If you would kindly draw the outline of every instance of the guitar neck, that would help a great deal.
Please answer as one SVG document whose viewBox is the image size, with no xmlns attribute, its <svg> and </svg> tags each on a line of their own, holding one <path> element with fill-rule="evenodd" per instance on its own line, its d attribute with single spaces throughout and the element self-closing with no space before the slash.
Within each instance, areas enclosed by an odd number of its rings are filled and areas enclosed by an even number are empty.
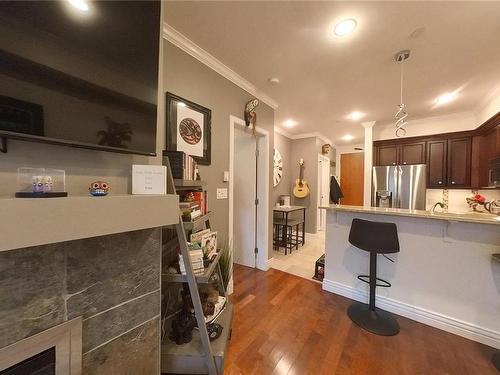
<svg viewBox="0 0 500 375">
<path fill-rule="evenodd" d="M 299 179 L 300 184 L 302 184 L 303 178 L 303 164 L 304 163 L 300 164 L 300 168 Z"/>
</svg>

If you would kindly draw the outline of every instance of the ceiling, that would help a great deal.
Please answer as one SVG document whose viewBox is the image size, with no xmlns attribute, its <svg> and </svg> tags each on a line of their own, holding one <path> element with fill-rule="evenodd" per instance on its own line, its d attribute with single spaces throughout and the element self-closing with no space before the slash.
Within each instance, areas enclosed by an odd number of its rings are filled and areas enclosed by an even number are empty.
<svg viewBox="0 0 500 375">
<path fill-rule="evenodd" d="M 252 83 L 279 103 L 274 122 L 279 128 L 287 118 L 297 121 L 296 127 L 283 129 L 292 134 L 320 132 L 337 144 L 347 143 L 340 138 L 346 134 L 354 135 L 353 143 L 359 143 L 363 137 L 363 129 L 358 122 L 376 120 L 378 124 L 391 123 L 399 102 L 400 68 L 393 58 L 395 52 L 409 48 L 412 55 L 405 65 L 404 99 L 411 119 L 475 110 L 500 84 L 500 2 L 229 2 L 203 2 L 168 2 L 166 7 L 167 23 L 173 27 Z M 352 34 L 343 38 L 332 36 L 333 25 L 343 18 L 355 18 L 359 25 Z M 441 93 L 461 89 L 456 100 L 446 105 L 435 107 L 434 101 Z M 354 110 L 363 112 L 367 115 L 356 122 L 346 118 Z M 268 82 L 269 77 L 278 77 L 280 82 L 277 86 Z"/>
</svg>

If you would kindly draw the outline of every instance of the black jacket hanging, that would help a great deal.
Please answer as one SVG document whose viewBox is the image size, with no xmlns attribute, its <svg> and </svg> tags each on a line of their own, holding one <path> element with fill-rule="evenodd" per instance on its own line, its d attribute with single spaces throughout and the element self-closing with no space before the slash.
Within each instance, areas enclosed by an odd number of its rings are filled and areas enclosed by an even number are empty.
<svg viewBox="0 0 500 375">
<path fill-rule="evenodd" d="M 340 198 L 344 197 L 340 187 L 337 180 L 334 176 L 331 177 L 330 186 L 330 202 L 333 202 L 334 204 L 338 204 L 340 200 Z"/>
</svg>

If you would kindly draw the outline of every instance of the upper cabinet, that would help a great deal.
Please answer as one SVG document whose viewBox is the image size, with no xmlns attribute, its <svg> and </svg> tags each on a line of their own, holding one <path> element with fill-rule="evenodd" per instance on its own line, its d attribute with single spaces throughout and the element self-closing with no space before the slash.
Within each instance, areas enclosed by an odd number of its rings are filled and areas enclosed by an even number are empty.
<svg viewBox="0 0 500 375">
<path fill-rule="evenodd" d="M 472 136 L 457 138 L 457 135 L 450 134 L 425 137 L 388 140 L 386 141 L 379 141 L 374 143 L 375 161 L 375 165 L 400 165 L 423 164 L 427 164 L 427 188 L 462 188 L 471 186 L 471 152 Z"/>
<path fill-rule="evenodd" d="M 456 187 L 471 187 L 471 144 L 472 138 L 470 137 L 464 138 L 450 139 L 448 140 L 447 165 L 447 186 Z"/>
<path fill-rule="evenodd" d="M 426 145 L 425 142 L 416 142 L 412 143 L 379 145 L 375 150 L 375 165 L 382 166 L 400 165 L 419 164 L 425 164 L 426 159 L 425 154 Z"/>
<path fill-rule="evenodd" d="M 383 166 L 387 166 L 394 165 L 398 164 L 399 150 L 399 146 L 395 145 L 390 145 L 386 146 L 382 146 L 376 148 L 376 165 Z"/>
<path fill-rule="evenodd" d="M 413 142 L 415 143 L 402 144 L 400 147 L 400 164 L 404 165 L 415 164 L 425 164 L 426 160 L 426 154 L 425 156 L 426 146 L 426 142 Z"/>
<path fill-rule="evenodd" d="M 439 140 L 437 141 L 431 141 L 427 142 L 427 186 L 430 187 L 437 187 L 437 188 L 445 186 L 447 182 L 446 178 L 447 162 L 447 140 Z"/>
</svg>

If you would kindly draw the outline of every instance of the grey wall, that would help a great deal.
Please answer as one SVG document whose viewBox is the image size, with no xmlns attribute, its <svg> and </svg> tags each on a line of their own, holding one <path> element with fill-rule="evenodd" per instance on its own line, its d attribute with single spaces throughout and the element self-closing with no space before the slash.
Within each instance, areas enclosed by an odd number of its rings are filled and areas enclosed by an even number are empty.
<svg viewBox="0 0 500 375">
<path fill-rule="evenodd" d="M 322 143 L 315 137 L 307 138 L 297 139 L 292 141 L 291 156 L 291 165 L 292 181 L 294 182 L 299 176 L 299 168 L 298 163 L 300 158 L 304 158 L 304 178 L 307 182 L 310 190 L 310 194 L 308 197 L 299 199 L 295 197 L 292 198 L 293 204 L 298 205 L 306 206 L 306 232 L 311 233 L 317 233 L 317 206 L 318 154 Z"/>
<path fill-rule="evenodd" d="M 295 178 L 292 174 L 291 165 L 291 158 L 292 140 L 278 133 L 274 132 L 274 148 L 278 149 L 282 156 L 283 164 L 283 173 L 281 182 L 275 187 L 273 187 L 273 192 L 270 199 L 270 205 L 274 205 L 279 199 L 279 195 L 292 195 L 292 191 L 293 185 Z M 270 182 L 273 183 L 273 180 Z"/>
<path fill-rule="evenodd" d="M 200 62 L 167 41 L 163 41 L 164 57 L 163 61 L 164 67 L 163 77 L 164 91 L 168 91 L 208 108 L 212 110 L 211 166 L 200 166 L 201 179 L 207 182 L 209 209 L 215 213 L 214 217 L 211 221 L 212 228 L 218 231 L 218 238 L 222 240 L 228 237 L 228 213 L 229 207 L 228 200 L 216 200 L 216 188 L 229 188 L 229 184 L 223 181 L 223 172 L 229 170 L 229 126 L 230 114 L 243 119 L 244 106 L 246 102 L 254 97 Z M 269 131 L 270 172 L 268 180 L 272 181 L 272 153 L 274 141 L 274 109 L 261 102 L 256 110 L 258 126 Z M 165 140 L 165 134 L 163 129 L 160 136 L 163 143 Z M 269 188 L 269 194 L 272 195 L 272 183 Z M 271 211 L 268 216 L 271 220 Z M 268 247 L 271 248 L 271 240 Z"/>
<path fill-rule="evenodd" d="M 161 249 L 159 228 L 139 231 L 8 251 L 0 253 L 0 348 L 79 316 L 83 317 L 83 374 L 94 375 L 107 374 L 158 374 L 159 361 L 160 269 Z"/>
</svg>

